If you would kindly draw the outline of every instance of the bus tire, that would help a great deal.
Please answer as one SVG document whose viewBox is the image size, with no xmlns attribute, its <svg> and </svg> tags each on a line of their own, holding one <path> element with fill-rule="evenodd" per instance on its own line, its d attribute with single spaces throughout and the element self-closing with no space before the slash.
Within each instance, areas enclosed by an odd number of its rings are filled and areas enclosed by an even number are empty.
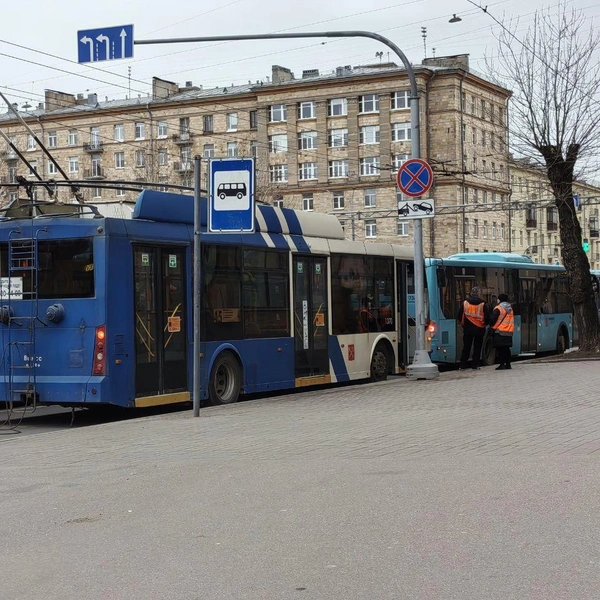
<svg viewBox="0 0 600 600">
<path fill-rule="evenodd" d="M 556 354 L 559 355 L 564 354 L 567 349 L 568 349 L 569 345 L 568 333 L 562 325 L 557 336 L 556 350 Z"/>
<path fill-rule="evenodd" d="M 238 400 L 241 389 L 242 381 L 242 373 L 240 363 L 232 352 L 225 351 L 218 356 L 213 364 L 210 375 L 209 384 L 209 400 L 212 405 L 221 405 L 234 403 Z"/>
<path fill-rule="evenodd" d="M 485 366 L 490 366 L 495 364 L 496 357 L 496 353 L 495 348 L 493 348 L 492 340 L 494 335 L 489 333 L 485 335 L 482 348 L 481 364 Z"/>
<path fill-rule="evenodd" d="M 388 350 L 385 344 L 380 342 L 375 348 L 373 354 L 370 367 L 370 381 L 375 382 L 386 380 L 389 372 L 389 355 Z"/>
</svg>

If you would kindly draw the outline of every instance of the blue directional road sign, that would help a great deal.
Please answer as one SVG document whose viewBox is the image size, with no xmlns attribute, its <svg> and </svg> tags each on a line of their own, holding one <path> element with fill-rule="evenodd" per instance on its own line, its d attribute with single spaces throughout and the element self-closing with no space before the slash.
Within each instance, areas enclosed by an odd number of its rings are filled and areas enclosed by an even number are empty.
<svg viewBox="0 0 600 600">
<path fill-rule="evenodd" d="M 581 208 L 580 207 L 579 195 L 578 194 L 574 194 L 573 197 L 574 207 L 577 209 Z"/>
<path fill-rule="evenodd" d="M 430 188 L 433 182 L 433 174 L 431 168 L 427 162 L 421 159 L 414 158 L 406 161 L 400 168 L 397 175 L 397 184 L 401 191 L 406 195 L 412 197 L 418 197 L 424 195 Z"/>
<path fill-rule="evenodd" d="M 133 35 L 133 25 L 125 25 L 123 26 L 102 28 L 90 30 L 82 30 L 77 32 L 78 46 L 78 63 L 84 63 L 95 62 L 133 57 L 134 40 Z"/>
<path fill-rule="evenodd" d="M 211 160 L 210 165 L 210 177 L 209 232 L 218 233 L 255 232 L 255 193 L 254 158 L 249 159 L 233 159 Z"/>
</svg>

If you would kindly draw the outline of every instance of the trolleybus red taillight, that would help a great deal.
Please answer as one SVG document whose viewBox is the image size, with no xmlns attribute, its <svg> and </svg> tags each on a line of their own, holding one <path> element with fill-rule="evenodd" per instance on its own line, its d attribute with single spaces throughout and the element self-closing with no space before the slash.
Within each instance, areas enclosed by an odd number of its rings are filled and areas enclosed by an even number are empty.
<svg viewBox="0 0 600 600">
<path fill-rule="evenodd" d="M 94 350 L 93 375 L 105 375 L 106 363 L 106 329 L 104 325 L 96 327 Z"/>
</svg>

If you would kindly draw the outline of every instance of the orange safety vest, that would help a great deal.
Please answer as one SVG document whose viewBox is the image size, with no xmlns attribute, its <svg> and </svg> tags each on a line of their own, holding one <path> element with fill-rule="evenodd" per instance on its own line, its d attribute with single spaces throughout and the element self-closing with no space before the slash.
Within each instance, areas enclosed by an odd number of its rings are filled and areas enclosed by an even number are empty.
<svg viewBox="0 0 600 600">
<path fill-rule="evenodd" d="M 477 326 L 483 328 L 485 327 L 484 312 L 484 304 L 483 302 L 478 305 L 471 305 L 468 301 L 464 301 L 463 310 L 463 315 L 462 324 L 464 325 L 466 319 L 467 319 Z"/>
<path fill-rule="evenodd" d="M 512 309 L 508 311 L 500 305 L 499 305 L 494 308 L 499 311 L 499 316 L 496 322 L 492 328 L 497 331 L 501 334 L 506 335 L 512 335 L 514 332 L 514 317 Z"/>
</svg>

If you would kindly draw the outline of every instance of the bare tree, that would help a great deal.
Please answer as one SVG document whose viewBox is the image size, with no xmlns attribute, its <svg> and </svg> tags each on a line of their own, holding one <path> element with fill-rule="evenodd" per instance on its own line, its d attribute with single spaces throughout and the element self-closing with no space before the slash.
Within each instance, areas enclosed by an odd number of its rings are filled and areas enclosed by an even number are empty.
<svg viewBox="0 0 600 600">
<path fill-rule="evenodd" d="M 545 9 L 537 13 L 524 38 L 520 39 L 514 34 L 516 23 L 501 24 L 501 32 L 498 36 L 498 59 L 488 65 L 513 91 L 511 102 L 511 132 L 513 149 L 517 154 L 534 159 L 546 170 L 558 211 L 563 261 L 568 273 L 570 291 L 580 338 L 580 350 L 600 352 L 600 327 L 597 309 L 595 305 L 589 261 L 582 247 L 582 232 L 573 199 L 573 183 L 576 176 L 575 165 L 581 173 L 583 167 L 591 165 L 597 154 L 600 137 L 600 104 L 596 98 L 600 85 L 600 67 L 597 59 L 600 48 L 600 36 L 579 9 L 570 9 L 565 1 L 553 9 Z"/>
</svg>

